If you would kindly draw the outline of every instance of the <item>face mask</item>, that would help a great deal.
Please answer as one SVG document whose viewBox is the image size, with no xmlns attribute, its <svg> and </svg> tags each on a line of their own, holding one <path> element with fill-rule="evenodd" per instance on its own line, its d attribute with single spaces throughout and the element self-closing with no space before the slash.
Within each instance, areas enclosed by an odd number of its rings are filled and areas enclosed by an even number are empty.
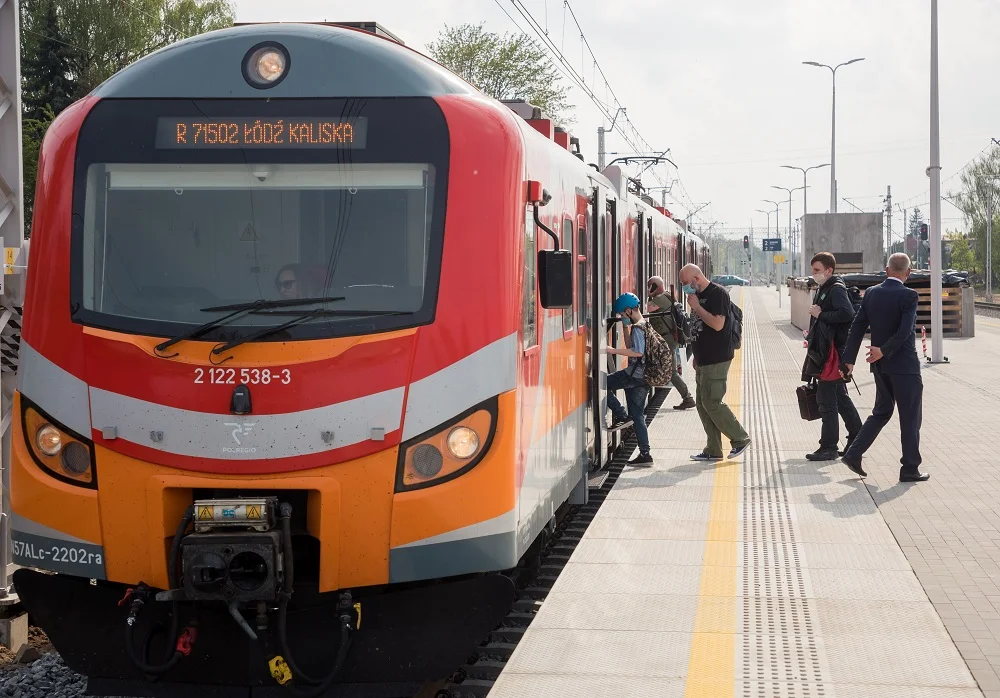
<svg viewBox="0 0 1000 698">
<path fill-rule="evenodd" d="M 812 277 L 816 284 L 821 286 L 826 282 L 827 278 L 825 274 L 813 274 Z"/>
<path fill-rule="evenodd" d="M 627 315 L 622 315 L 621 319 L 622 321 L 623 326 L 627 326 L 631 325 L 631 320 L 629 316 Z"/>
<path fill-rule="evenodd" d="M 695 295 L 699 292 L 690 284 L 685 284 L 682 289 L 683 293 L 687 295 Z"/>
</svg>

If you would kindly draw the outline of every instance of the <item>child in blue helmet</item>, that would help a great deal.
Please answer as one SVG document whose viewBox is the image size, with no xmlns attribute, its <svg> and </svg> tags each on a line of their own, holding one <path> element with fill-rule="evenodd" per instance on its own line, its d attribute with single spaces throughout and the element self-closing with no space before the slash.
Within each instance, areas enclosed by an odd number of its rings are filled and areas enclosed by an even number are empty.
<svg viewBox="0 0 1000 698">
<path fill-rule="evenodd" d="M 642 316 L 639 298 L 631 293 L 624 293 L 614 300 L 613 311 L 620 316 L 623 326 L 631 329 L 625 335 L 627 349 L 608 347 L 607 353 L 628 357 L 628 367 L 607 376 L 607 402 L 614 419 L 609 430 L 616 431 L 633 424 L 640 454 L 629 461 L 629 465 L 648 466 L 653 463 L 644 412 L 649 390 L 643 378 L 647 324 Z M 626 395 L 627 413 L 614 393 L 618 390 L 624 390 Z"/>
</svg>

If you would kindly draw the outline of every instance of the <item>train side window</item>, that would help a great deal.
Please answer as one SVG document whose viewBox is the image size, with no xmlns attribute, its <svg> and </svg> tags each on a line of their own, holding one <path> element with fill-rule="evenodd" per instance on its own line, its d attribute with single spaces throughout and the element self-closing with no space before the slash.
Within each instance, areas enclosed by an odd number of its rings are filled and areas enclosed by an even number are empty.
<svg viewBox="0 0 1000 698">
<path fill-rule="evenodd" d="M 566 218 L 563 222 L 563 227 L 562 240 L 563 248 L 568 250 L 572 256 L 574 245 L 573 220 Z M 573 328 L 574 312 L 574 308 L 570 307 L 563 310 L 563 329 L 564 333 L 571 332 Z"/>
<path fill-rule="evenodd" d="M 526 350 L 537 345 L 536 290 L 536 279 L 535 275 L 536 257 L 536 226 L 534 220 L 532 207 L 528 207 L 525 216 L 525 228 L 523 264 L 524 274 L 522 292 L 522 319 L 523 349 Z"/>
<path fill-rule="evenodd" d="M 587 289 L 588 276 L 587 271 L 587 260 L 588 240 L 586 227 L 580 226 L 578 230 L 577 258 L 577 311 L 578 315 L 577 323 L 580 328 L 584 327 L 587 323 L 589 300 Z"/>
</svg>

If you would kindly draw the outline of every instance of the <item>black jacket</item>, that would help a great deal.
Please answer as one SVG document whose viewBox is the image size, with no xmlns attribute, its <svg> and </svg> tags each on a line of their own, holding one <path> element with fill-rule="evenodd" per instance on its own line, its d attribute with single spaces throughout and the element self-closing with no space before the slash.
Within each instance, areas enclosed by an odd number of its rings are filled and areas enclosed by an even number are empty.
<svg viewBox="0 0 1000 698">
<path fill-rule="evenodd" d="M 870 365 L 870 371 L 890 375 L 920 375 L 921 369 L 916 349 L 915 322 L 919 299 L 918 293 L 895 279 L 888 279 L 880 285 L 870 288 L 865 293 L 861 307 L 850 331 L 848 346 L 842 356 L 842 363 L 855 364 L 865 334 L 870 328 L 872 345 L 882 350 L 883 358 Z"/>
<path fill-rule="evenodd" d="M 831 346 L 835 346 L 842 363 L 855 313 L 846 286 L 840 276 L 834 275 L 816 291 L 812 304 L 820 306 L 821 312 L 818 318 L 811 318 L 808 336 L 808 349 L 802 372 L 802 379 L 818 378 L 822 372 L 829 355 Z"/>
</svg>

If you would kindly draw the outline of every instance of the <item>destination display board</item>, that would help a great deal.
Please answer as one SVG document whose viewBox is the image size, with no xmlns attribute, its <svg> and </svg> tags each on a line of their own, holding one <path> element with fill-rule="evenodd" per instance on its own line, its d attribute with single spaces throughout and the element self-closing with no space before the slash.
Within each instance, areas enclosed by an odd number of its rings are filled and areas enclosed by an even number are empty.
<svg viewBox="0 0 1000 698">
<path fill-rule="evenodd" d="M 257 148 L 285 149 L 303 148 L 364 149 L 367 144 L 367 117 L 338 119 L 307 117 L 263 118 L 250 117 L 230 118 L 178 118 L 158 118 L 155 148 L 162 149 Z"/>
</svg>

